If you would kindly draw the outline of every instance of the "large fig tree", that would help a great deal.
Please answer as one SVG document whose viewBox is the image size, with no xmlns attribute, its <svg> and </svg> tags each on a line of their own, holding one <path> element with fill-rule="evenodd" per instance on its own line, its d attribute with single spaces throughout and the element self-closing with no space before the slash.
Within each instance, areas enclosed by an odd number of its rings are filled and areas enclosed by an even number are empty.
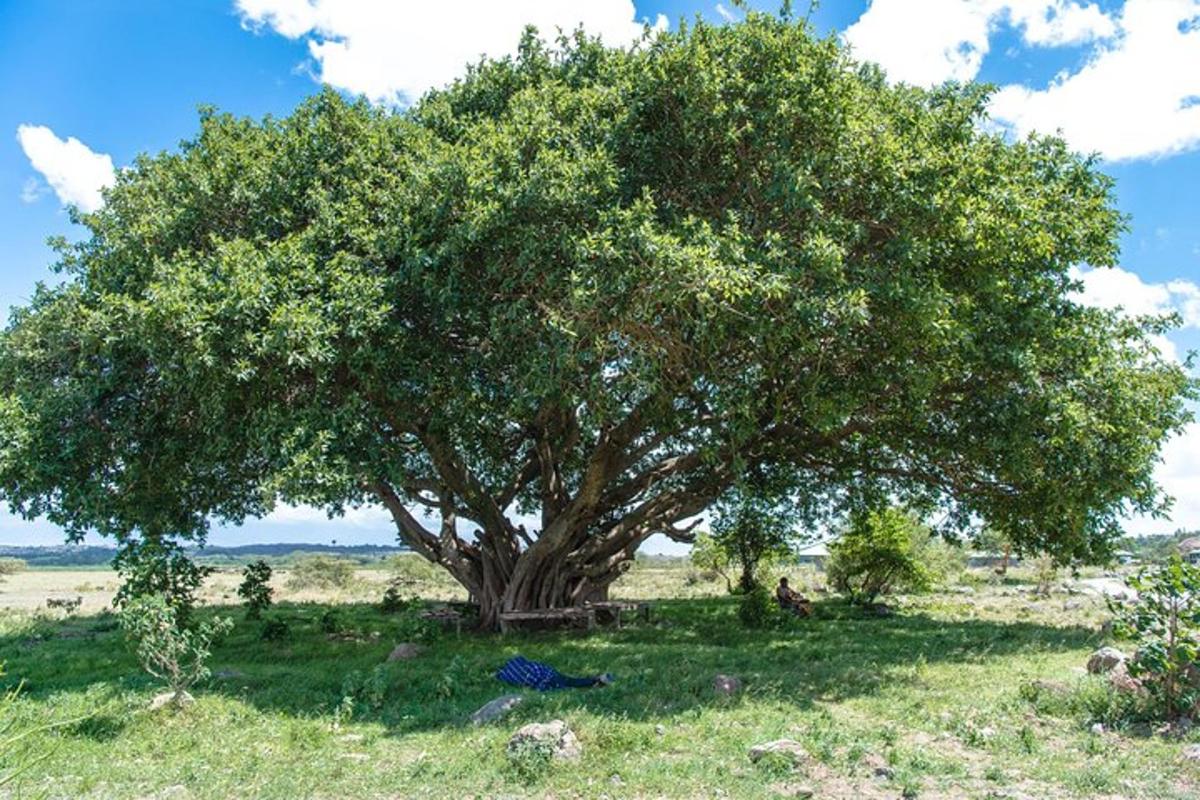
<svg viewBox="0 0 1200 800">
<path fill-rule="evenodd" d="M 688 539 L 692 519 L 750 473 L 785 476 L 809 519 L 885 498 L 942 510 L 948 527 L 987 522 L 1021 546 L 1073 557 L 1103 552 L 1124 513 L 1161 507 L 1152 472 L 1163 439 L 1186 422 L 1187 377 L 1148 344 L 1159 322 L 1126 320 L 1073 302 L 1071 267 L 1113 265 L 1122 224 L 1108 178 L 1053 137 L 1012 143 L 985 131 L 985 88 L 951 85 L 932 91 L 888 85 L 878 70 L 856 64 L 840 44 L 787 20 L 755 15 L 740 25 L 687 27 L 620 50 L 575 35 L 550 48 L 528 35 L 515 59 L 481 62 L 455 84 L 397 112 L 321 92 L 285 119 L 250 120 L 204 112 L 197 137 L 121 172 L 101 211 L 76 215 L 88 236 L 60 248 L 63 279 L 14 312 L 0 343 L 0 495 L 21 514 L 45 516 L 76 536 L 90 530 L 121 538 L 202 539 L 209 523 L 264 515 L 280 500 L 339 510 L 363 502 L 386 506 L 404 543 L 450 572 L 478 601 L 485 624 L 502 610 L 574 605 L 602 594 L 651 534 Z"/>
</svg>

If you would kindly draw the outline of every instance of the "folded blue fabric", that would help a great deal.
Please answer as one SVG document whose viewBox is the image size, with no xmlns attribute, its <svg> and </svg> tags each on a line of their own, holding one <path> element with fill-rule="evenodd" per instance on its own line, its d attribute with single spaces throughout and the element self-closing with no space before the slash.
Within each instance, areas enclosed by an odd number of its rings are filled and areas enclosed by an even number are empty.
<svg viewBox="0 0 1200 800">
<path fill-rule="evenodd" d="M 530 688 L 540 691 L 546 691 L 567 688 L 577 688 L 588 687 L 606 682 L 604 677 L 575 677 L 563 675 L 547 664 L 529 660 L 519 655 L 507 661 L 495 675 L 498 679 L 511 685 Z"/>
</svg>

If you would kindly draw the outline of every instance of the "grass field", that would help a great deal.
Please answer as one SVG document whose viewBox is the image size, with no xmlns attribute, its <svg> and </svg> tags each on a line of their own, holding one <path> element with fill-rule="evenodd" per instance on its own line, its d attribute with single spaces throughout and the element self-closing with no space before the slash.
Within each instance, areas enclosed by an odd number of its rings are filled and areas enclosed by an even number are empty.
<svg viewBox="0 0 1200 800">
<path fill-rule="evenodd" d="M 1141 725 L 1095 733 L 1090 726 L 1105 717 L 1109 695 L 1080 669 L 1101 638 L 1102 601 L 1061 591 L 1039 601 L 1012 582 L 898 599 L 898 616 L 869 619 L 832 598 L 818 600 L 815 618 L 760 632 L 740 627 L 734 600 L 681 566 L 636 567 L 616 588 L 615 596 L 656 600 L 654 621 L 588 633 L 567 631 L 500 636 L 446 633 L 412 661 L 385 662 L 396 641 L 395 620 L 373 607 L 388 575 L 364 570 L 353 588 L 334 594 L 288 592 L 285 573 L 276 576 L 280 604 L 271 614 L 289 622 L 288 638 L 268 643 L 234 604 L 235 573 L 218 573 L 206 587 L 206 613 L 230 614 L 238 626 L 213 654 L 214 677 L 195 692 L 197 703 L 183 710 L 149 711 L 149 700 L 160 688 L 140 672 L 111 615 L 100 611 L 117 584 L 115 576 L 97 571 L 24 572 L 0 586 L 0 662 L 7 662 L 6 685 L 25 684 L 14 712 L 21 726 L 65 723 L 28 739 L 26 754 L 44 757 L 8 795 L 77 798 L 705 797 L 934 798 L 1194 798 L 1200 795 L 1200 765 L 1181 758 L 1183 748 L 1200 737 L 1166 738 Z M 516 652 L 552 663 L 567 673 L 615 672 L 613 687 L 542 694 L 532 692 L 510 716 L 481 728 L 468 724 L 470 712 L 509 690 L 492 677 L 497 667 Z M 504 745 L 519 725 L 553 719 L 565 719 L 583 744 L 583 759 L 573 763 L 511 761 Z M 798 769 L 771 758 L 753 765 L 748 747 L 781 737 L 798 740 L 810 756 Z M 84 595 L 84 610 L 71 618 L 37 609 L 39 597 Z M 454 599 L 454 587 L 433 573 L 414 580 L 413 590 L 429 598 Z M 1028 689 L 1033 680 L 1060 681 L 1071 689 L 1064 699 L 1046 703 Z M 740 677 L 745 689 L 730 698 L 713 691 L 717 673 Z M 319 621 L 330 607 L 337 607 L 343 633 L 330 636 Z"/>
</svg>

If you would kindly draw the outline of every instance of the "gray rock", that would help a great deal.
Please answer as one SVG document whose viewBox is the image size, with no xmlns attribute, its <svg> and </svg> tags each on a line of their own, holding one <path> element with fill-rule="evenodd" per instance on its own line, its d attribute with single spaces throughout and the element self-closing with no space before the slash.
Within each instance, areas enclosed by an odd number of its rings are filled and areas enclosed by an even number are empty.
<svg viewBox="0 0 1200 800">
<path fill-rule="evenodd" d="M 1124 653 L 1112 647 L 1102 647 L 1094 652 L 1088 659 L 1087 668 L 1088 672 L 1094 674 L 1100 674 L 1109 672 L 1125 663 L 1126 657 Z"/>
<path fill-rule="evenodd" d="M 655 731 L 656 735 L 660 736 L 664 736 L 666 733 L 666 728 L 663 724 L 659 724 L 655 726 Z"/>
<path fill-rule="evenodd" d="M 1183 759 L 1194 762 L 1200 762 L 1200 744 L 1193 744 L 1184 748 L 1181 754 Z"/>
<path fill-rule="evenodd" d="M 407 660 L 415 658 L 423 653 L 424 649 L 421 645 L 413 643 L 406 642 L 396 645 L 387 658 L 387 661 Z"/>
<path fill-rule="evenodd" d="M 582 754 L 582 746 L 567 724 L 561 720 L 553 720 L 546 723 L 530 723 L 517 730 L 508 742 L 507 751 L 510 755 L 516 755 L 529 746 L 542 747 L 546 748 L 554 760 L 571 761 L 578 760 Z"/>
<path fill-rule="evenodd" d="M 1105 731 L 1105 726 L 1101 723 L 1097 722 L 1091 726 L 1090 731 L 1093 735 L 1102 735 Z"/>
<path fill-rule="evenodd" d="M 777 754 L 790 759 L 794 766 L 798 766 L 808 760 L 809 756 L 800 743 L 789 739 L 780 739 L 751 747 L 749 751 L 749 757 L 752 762 L 756 763 L 770 754 Z"/>
<path fill-rule="evenodd" d="M 487 723 L 505 716 L 525 700 L 521 695 L 511 694 L 494 699 L 483 706 L 471 715 L 470 720 L 475 726 Z"/>
<path fill-rule="evenodd" d="M 713 688 L 716 693 L 720 695 L 731 696 L 741 691 L 742 687 L 742 682 L 738 677 L 721 674 L 717 674 L 713 680 Z"/>
<path fill-rule="evenodd" d="M 154 711 L 159 710 L 168 706 L 185 707 L 194 703 L 194 697 L 184 690 L 178 694 L 174 692 L 166 692 L 156 695 L 152 700 L 150 706 L 150 710 Z"/>
</svg>

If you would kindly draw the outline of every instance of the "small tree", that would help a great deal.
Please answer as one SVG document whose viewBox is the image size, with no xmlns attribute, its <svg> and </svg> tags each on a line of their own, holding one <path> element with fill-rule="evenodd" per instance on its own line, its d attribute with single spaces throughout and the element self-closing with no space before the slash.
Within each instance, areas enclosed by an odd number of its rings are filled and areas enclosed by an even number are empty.
<svg viewBox="0 0 1200 800">
<path fill-rule="evenodd" d="M 974 545 L 979 551 L 988 555 L 1001 557 L 1001 562 L 995 569 L 996 574 L 1003 576 L 1007 574 L 1012 554 L 1012 542 L 1008 536 L 996 528 L 990 526 L 986 526 L 977 533 L 973 540 Z"/>
<path fill-rule="evenodd" d="M 1175 554 L 1165 565 L 1151 570 L 1144 570 L 1130 580 L 1130 584 L 1140 595 L 1135 603 L 1123 604 L 1110 600 L 1109 604 L 1116 617 L 1115 631 L 1134 639 L 1138 647 L 1128 666 L 1130 674 L 1140 680 L 1159 704 L 1162 711 L 1169 720 L 1186 713 L 1200 702 L 1200 573 L 1200 567 L 1188 564 Z"/>
<path fill-rule="evenodd" d="M 133 598 L 126 603 L 120 613 L 120 622 L 129 640 L 135 647 L 138 659 L 145 671 L 166 683 L 173 694 L 172 702 L 179 705 L 187 699 L 187 690 L 196 683 L 208 677 L 209 671 L 206 665 L 212 643 L 232 627 L 231 619 L 218 617 L 190 627 L 182 625 L 175 608 L 163 594 L 150 594 Z"/>
<path fill-rule="evenodd" d="M 346 589 L 353 583 L 355 575 L 353 563 L 345 559 L 320 555 L 302 557 L 297 560 L 291 570 L 287 583 L 290 588 L 299 590 L 312 588 L 321 589 Z"/>
<path fill-rule="evenodd" d="M 733 584 L 730 572 L 733 567 L 730 557 L 724 548 L 719 545 L 713 535 L 706 531 L 697 535 L 690 554 L 690 562 L 698 569 L 713 573 L 724 579 L 728 592 L 733 593 Z"/>
<path fill-rule="evenodd" d="M 899 508 L 889 507 L 884 509 L 854 512 L 841 537 L 829 546 L 830 556 L 825 567 L 829 582 L 835 589 L 848 595 L 853 604 L 870 604 L 880 595 L 901 587 L 921 591 L 929 586 L 931 578 L 928 570 L 919 558 L 919 542 L 922 537 L 928 538 L 930 532 L 911 513 Z"/>
<path fill-rule="evenodd" d="M 713 542 L 722 551 L 730 562 L 740 566 L 739 591 L 748 592 L 758 585 L 760 568 L 773 559 L 786 557 L 791 554 L 791 544 L 795 538 L 795 515 L 786 500 L 770 494 L 739 488 L 718 506 L 712 529 Z"/>
<path fill-rule="evenodd" d="M 124 607 L 136 599 L 149 596 L 159 596 L 170 607 L 179 625 L 187 627 L 197 601 L 196 594 L 205 580 L 213 571 L 212 567 L 199 565 L 192 561 L 177 544 L 157 538 L 128 541 L 118 552 L 112 563 L 123 580 L 113 600 L 115 606 Z"/>
<path fill-rule="evenodd" d="M 272 575 L 272 569 L 266 561 L 261 559 L 248 564 L 243 573 L 243 580 L 238 589 L 238 595 L 245 601 L 247 608 L 247 619 L 259 619 L 262 613 L 272 602 L 273 589 L 268 585 Z"/>
</svg>

